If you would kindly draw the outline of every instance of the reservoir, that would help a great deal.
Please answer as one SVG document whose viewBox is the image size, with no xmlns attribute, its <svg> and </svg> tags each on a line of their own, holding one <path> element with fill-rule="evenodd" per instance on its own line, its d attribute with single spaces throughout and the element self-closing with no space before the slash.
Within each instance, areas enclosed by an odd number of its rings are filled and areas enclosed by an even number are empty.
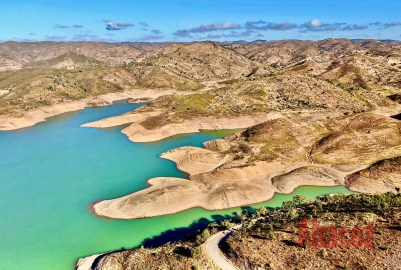
<svg viewBox="0 0 401 270">
<path fill-rule="evenodd" d="M 147 187 L 146 181 L 150 178 L 159 176 L 186 177 L 184 173 L 177 170 L 173 162 L 159 158 L 161 153 L 180 146 L 201 146 L 204 141 L 221 138 L 231 131 L 211 131 L 177 136 L 153 143 L 132 143 L 120 132 L 123 127 L 104 129 L 82 128 L 82 124 L 125 113 L 139 107 L 144 104 L 131 104 L 121 101 L 110 106 L 98 108 L 88 108 L 81 111 L 63 114 L 49 119 L 32 127 L 15 131 L 0 132 L 0 265 L 0 269 L 8 270 L 35 269 L 72 270 L 78 258 L 107 251 L 137 247 L 147 243 L 154 237 L 174 235 L 174 232 L 198 222 L 231 215 L 235 212 L 240 212 L 241 208 L 218 211 L 206 211 L 202 209 L 194 209 L 166 216 L 134 220 L 114 220 L 96 217 L 89 211 L 88 206 L 95 201 L 119 197 Z M 283 201 L 290 200 L 295 194 L 304 194 L 311 198 L 327 193 L 352 193 L 344 187 L 300 187 L 289 195 L 276 195 L 272 200 L 253 206 L 280 206 Z"/>
</svg>

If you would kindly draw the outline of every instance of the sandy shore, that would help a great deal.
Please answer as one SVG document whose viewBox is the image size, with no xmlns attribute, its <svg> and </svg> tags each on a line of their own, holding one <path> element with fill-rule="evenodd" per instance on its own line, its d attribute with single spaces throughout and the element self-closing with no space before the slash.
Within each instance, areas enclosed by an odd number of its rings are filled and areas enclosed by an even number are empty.
<svg viewBox="0 0 401 270">
<path fill-rule="evenodd" d="M 263 114 L 248 116 L 242 116 L 234 118 L 221 118 L 209 117 L 199 118 L 192 120 L 186 120 L 180 123 L 171 123 L 155 129 L 149 130 L 138 124 L 150 116 L 155 116 L 160 114 L 164 111 L 145 112 L 141 112 L 103 119 L 95 122 L 88 123 L 83 125 L 85 127 L 90 127 L 103 128 L 117 126 L 124 124 L 131 124 L 122 130 L 122 133 L 126 135 L 132 142 L 146 142 L 157 141 L 180 134 L 195 133 L 201 130 L 214 130 L 229 129 L 246 128 L 269 120 L 278 118 L 284 116 L 277 112 L 272 112 L 267 114 Z"/>
<path fill-rule="evenodd" d="M 230 129 L 245 128 L 265 122 L 265 121 L 277 118 L 282 117 L 282 114 L 275 112 L 262 115 L 246 116 L 242 116 L 234 118 L 219 118 L 211 117 L 199 118 L 192 120 L 187 120 L 180 123 L 171 123 L 155 129 L 149 130 L 137 123 L 133 123 L 121 131 L 128 136 L 129 139 L 134 142 L 145 142 L 156 141 L 180 134 L 195 133 L 201 130 L 213 130 Z"/>
<path fill-rule="evenodd" d="M 246 128 L 271 120 L 284 117 L 292 117 L 310 121 L 327 118 L 328 116 L 332 117 L 341 116 L 341 112 L 310 113 L 306 115 L 299 113 L 286 113 L 286 114 L 274 111 L 268 113 L 249 115 L 234 117 L 199 117 L 195 119 L 188 120 L 184 120 L 178 123 L 172 123 L 153 129 L 149 130 L 142 126 L 140 123 L 150 116 L 156 116 L 165 112 L 162 109 L 150 112 L 135 112 L 115 117 L 106 118 L 101 120 L 81 125 L 85 127 L 106 128 L 122 125 L 120 124 L 128 124 L 130 125 L 121 131 L 133 142 L 149 142 L 162 140 L 176 135 L 201 132 L 199 130 L 211 130 L 234 129 L 239 129 Z"/>
<path fill-rule="evenodd" d="M 40 108 L 30 111 L 24 112 L 22 116 L 17 117 L 8 115 L 4 115 L 0 116 L 0 130 L 6 131 L 7 130 L 14 130 L 31 126 L 43 121 L 50 117 L 58 115 L 63 113 L 81 110 L 88 107 L 111 105 L 113 101 L 125 99 L 144 99 L 142 98 L 153 99 L 160 96 L 174 93 L 174 90 L 133 90 L 131 91 L 127 91 L 115 93 L 111 93 L 95 97 L 87 98 L 77 101 L 53 105 Z"/>
<path fill-rule="evenodd" d="M 132 123 L 133 122 L 140 122 L 144 120 L 148 117 L 155 116 L 160 114 L 160 111 L 146 112 L 144 112 L 138 113 L 134 111 L 119 116 L 111 117 L 97 121 L 96 121 L 81 125 L 82 127 L 101 128 L 108 128 Z"/>
</svg>

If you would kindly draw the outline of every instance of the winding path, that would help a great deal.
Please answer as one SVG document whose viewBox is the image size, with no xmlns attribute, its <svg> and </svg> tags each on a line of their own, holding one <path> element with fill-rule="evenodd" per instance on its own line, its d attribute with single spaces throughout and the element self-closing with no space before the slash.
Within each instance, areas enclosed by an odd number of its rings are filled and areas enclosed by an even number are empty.
<svg viewBox="0 0 401 270">
<path fill-rule="evenodd" d="M 206 253 L 211 259 L 215 264 L 223 270 L 238 270 L 229 260 L 222 252 L 219 247 L 219 243 L 226 237 L 232 233 L 232 230 L 226 230 L 217 233 L 208 238 L 206 242 L 204 244 L 204 249 Z"/>
<path fill-rule="evenodd" d="M 222 252 L 219 247 L 220 242 L 230 235 L 234 231 L 241 229 L 242 225 L 243 224 L 239 224 L 229 229 L 216 233 L 209 237 L 203 245 L 204 251 L 209 257 L 217 266 L 223 270 L 239 270 Z M 270 219 L 273 217 L 278 216 L 284 214 L 281 212 L 279 213 L 273 214 L 256 218 L 249 221 L 250 223 L 254 223 L 262 219 Z"/>
</svg>

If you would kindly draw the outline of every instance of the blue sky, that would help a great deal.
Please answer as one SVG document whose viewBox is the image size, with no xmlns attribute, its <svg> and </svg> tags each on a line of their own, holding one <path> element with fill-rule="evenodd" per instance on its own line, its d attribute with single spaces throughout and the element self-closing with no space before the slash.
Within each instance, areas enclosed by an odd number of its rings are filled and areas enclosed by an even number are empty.
<svg viewBox="0 0 401 270">
<path fill-rule="evenodd" d="M 330 37 L 392 39 L 401 40 L 401 1 L 397 0 L 366 1 L 343 0 L 312 0 L 308 1 L 294 0 L 266 1 L 258 0 L 164 0 L 143 1 L 129 0 L 110 1 L 100 0 L 66 0 L 62 1 L 38 0 L 0 0 L 0 41 L 14 40 L 21 41 L 32 41 L 43 40 L 66 41 L 92 40 L 113 42 L 130 41 L 154 41 L 152 42 L 210 40 L 223 41 L 264 39 L 268 40 L 289 39 L 322 39 Z"/>
</svg>

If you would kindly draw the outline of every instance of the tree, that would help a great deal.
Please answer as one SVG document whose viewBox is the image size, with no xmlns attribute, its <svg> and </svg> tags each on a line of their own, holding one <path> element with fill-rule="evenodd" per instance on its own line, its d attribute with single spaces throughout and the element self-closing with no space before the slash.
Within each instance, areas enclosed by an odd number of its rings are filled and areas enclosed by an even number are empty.
<svg viewBox="0 0 401 270">
<path fill-rule="evenodd" d="M 208 230 L 207 228 L 203 230 L 201 234 L 202 240 L 205 241 L 210 237 L 210 233 L 209 228 Z"/>
<path fill-rule="evenodd" d="M 198 246 L 199 247 L 195 247 L 191 249 L 191 257 L 194 258 L 198 257 L 200 254 L 200 247 Z"/>
<path fill-rule="evenodd" d="M 268 211 L 269 210 L 265 207 L 261 207 L 256 210 L 256 214 L 259 216 L 263 216 L 267 215 Z"/>
<path fill-rule="evenodd" d="M 299 216 L 298 213 L 297 209 L 294 208 L 292 209 L 288 212 L 290 218 L 293 219 L 297 218 Z"/>
<path fill-rule="evenodd" d="M 226 220 L 222 221 L 221 225 L 226 228 L 227 228 L 227 229 L 231 227 L 231 223 L 228 219 L 224 219 Z"/>
<path fill-rule="evenodd" d="M 297 206 L 310 202 L 310 201 L 306 196 L 302 195 L 295 195 L 292 200 L 295 205 Z"/>
</svg>

